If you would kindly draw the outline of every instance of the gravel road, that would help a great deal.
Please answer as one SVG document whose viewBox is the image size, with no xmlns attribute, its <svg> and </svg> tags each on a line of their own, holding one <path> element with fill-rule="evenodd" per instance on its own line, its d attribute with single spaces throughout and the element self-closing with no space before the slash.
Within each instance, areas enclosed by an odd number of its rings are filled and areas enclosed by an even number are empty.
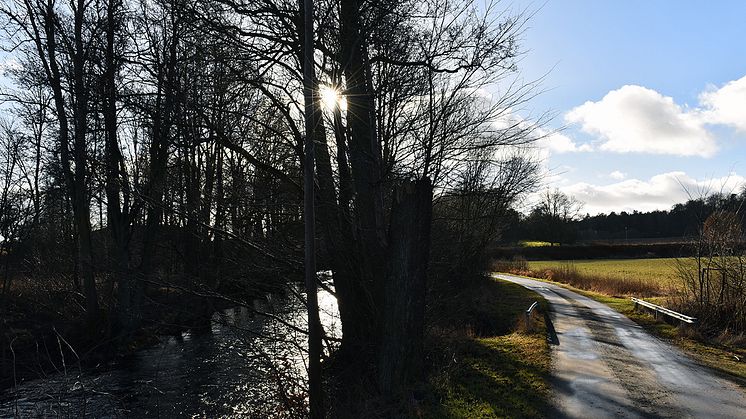
<svg viewBox="0 0 746 419">
<path fill-rule="evenodd" d="M 552 306 L 552 321 L 557 335 L 553 347 L 555 401 L 557 409 L 568 418 L 605 418 L 609 417 L 646 418 L 746 418 L 746 390 L 716 376 L 707 368 L 697 364 L 675 347 L 652 336 L 632 321 L 605 305 L 556 285 L 511 275 L 495 274 L 498 278 L 513 282 L 540 293 Z"/>
</svg>

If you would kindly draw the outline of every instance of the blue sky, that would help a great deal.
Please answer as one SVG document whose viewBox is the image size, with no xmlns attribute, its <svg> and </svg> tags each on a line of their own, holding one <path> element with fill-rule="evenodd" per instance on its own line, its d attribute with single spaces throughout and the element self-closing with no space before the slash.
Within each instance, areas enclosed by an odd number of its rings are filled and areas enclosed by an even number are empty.
<svg viewBox="0 0 746 419">
<path fill-rule="evenodd" d="M 526 54 L 520 65 L 524 77 L 530 81 L 547 73 L 543 86 L 546 91 L 520 111 L 527 114 L 551 111 L 557 115 L 550 125 L 554 128 L 566 127 L 559 138 L 549 138 L 547 166 L 552 170 L 547 183 L 574 195 L 586 203 L 586 212 L 663 209 L 705 189 L 731 191 L 740 187 L 746 175 L 746 53 L 746 1 L 646 1 L 550 0 L 546 3 L 517 0 L 502 4 L 536 11 L 523 36 L 522 44 Z"/>
</svg>

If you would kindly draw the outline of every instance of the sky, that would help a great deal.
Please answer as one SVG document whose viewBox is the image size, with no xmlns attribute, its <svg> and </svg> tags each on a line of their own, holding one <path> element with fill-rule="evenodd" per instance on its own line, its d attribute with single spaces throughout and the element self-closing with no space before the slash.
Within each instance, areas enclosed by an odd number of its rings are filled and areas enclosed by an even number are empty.
<svg viewBox="0 0 746 419">
<path fill-rule="evenodd" d="M 524 0 L 501 3 L 516 10 L 534 11 L 520 42 L 524 53 L 519 66 L 524 80 L 534 80 L 543 76 L 542 93 L 517 112 L 524 118 L 549 112 L 555 116 L 546 128 L 556 132 L 542 143 L 547 187 L 558 188 L 585 203 L 583 212 L 594 214 L 599 212 L 668 209 L 675 203 L 709 192 L 738 192 L 746 180 L 746 23 L 746 2 L 742 1 L 631 0 L 619 1 L 578 0 L 549 0 L 545 3 Z"/>
<path fill-rule="evenodd" d="M 545 128 L 551 135 L 540 144 L 546 174 L 544 187 L 557 188 L 585 203 L 583 212 L 595 214 L 600 212 L 669 209 L 673 204 L 710 192 L 738 192 L 746 182 L 746 23 L 746 1 L 638 0 L 501 0 L 498 7 L 532 14 L 519 42 L 524 53 L 519 63 L 520 74 L 527 82 L 543 77 L 542 92 L 522 108 L 513 111 L 521 118 L 532 118 L 547 113 L 555 115 Z M 8 55 L 0 53 L 0 74 L 7 66 L 18 65 Z M 0 77 L 0 86 L 9 83 L 4 77 Z"/>
</svg>

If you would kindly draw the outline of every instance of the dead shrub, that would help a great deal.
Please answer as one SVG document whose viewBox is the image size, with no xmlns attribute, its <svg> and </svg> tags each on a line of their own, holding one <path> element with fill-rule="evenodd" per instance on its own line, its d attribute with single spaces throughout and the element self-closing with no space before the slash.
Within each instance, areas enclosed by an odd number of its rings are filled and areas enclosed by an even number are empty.
<svg viewBox="0 0 746 419">
<path fill-rule="evenodd" d="M 730 347 L 746 347 L 746 335 L 742 332 L 738 333 L 734 333 L 728 330 L 724 330 L 726 331 L 721 332 L 719 336 L 715 340 L 716 342 L 722 345 Z"/>
<path fill-rule="evenodd" d="M 591 291 L 614 296 L 635 296 L 643 298 L 648 297 L 652 297 L 664 295 L 664 289 L 658 284 L 637 279 L 622 278 L 611 276 L 588 275 L 580 272 L 574 264 L 563 264 L 551 269 L 547 269 L 535 271 L 528 269 L 511 271 L 512 273 L 544 279 L 569 285 L 579 289 Z"/>
<path fill-rule="evenodd" d="M 528 263 L 525 258 L 519 256 L 515 256 L 512 260 L 496 259 L 492 260 L 489 265 L 492 272 L 504 272 L 527 271 L 528 269 Z"/>
</svg>

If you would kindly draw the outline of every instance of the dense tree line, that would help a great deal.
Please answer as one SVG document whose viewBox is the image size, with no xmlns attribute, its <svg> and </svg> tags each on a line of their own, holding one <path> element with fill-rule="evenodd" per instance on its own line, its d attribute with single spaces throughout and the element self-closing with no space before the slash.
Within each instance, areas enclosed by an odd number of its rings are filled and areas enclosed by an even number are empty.
<svg viewBox="0 0 746 419">
<path fill-rule="evenodd" d="M 81 306 L 90 336 L 114 336 L 126 343 L 148 319 L 148 304 L 157 288 L 176 286 L 197 296 L 240 295 L 262 278 L 279 284 L 301 271 L 304 140 L 304 40 L 302 2 L 286 0 L 215 0 L 196 2 L 177 0 L 12 0 L 1 6 L 6 49 L 19 61 L 9 72 L 16 85 L 2 92 L 8 106 L 0 135 L 2 190 L 0 230 L 4 267 L 3 296 L 17 279 L 61 284 Z M 438 283 L 453 283 L 479 270 L 484 246 L 496 238 L 515 203 L 536 184 L 537 165 L 528 158 L 524 148 L 543 134 L 539 122 L 526 121 L 510 114 L 533 95 L 533 86 L 517 77 L 518 44 L 526 17 L 467 0 L 343 1 L 315 1 L 312 91 L 325 99 L 311 117 L 317 161 L 315 186 L 320 265 L 331 270 L 343 329 L 341 345 L 333 355 L 342 384 L 369 383 L 383 396 L 396 399 L 421 372 L 426 290 Z M 202 298 L 189 312 L 211 313 L 210 299 Z M 352 391 L 341 404 L 359 402 Z M 496 85 L 499 96 L 486 93 Z"/>
<path fill-rule="evenodd" d="M 726 210 L 743 214 L 742 210 L 746 201 L 746 193 L 742 192 L 738 194 L 729 194 L 715 193 L 704 197 L 691 199 L 684 203 L 675 204 L 670 210 L 662 210 L 647 212 L 626 212 L 603 214 L 583 218 L 578 224 L 579 237 L 583 239 L 668 238 L 686 238 L 698 235 L 706 219 L 712 214 L 720 210 Z"/>
<path fill-rule="evenodd" d="M 634 211 L 630 213 L 626 212 L 579 216 L 582 207 L 571 198 L 557 191 L 547 191 L 539 203 L 526 216 L 516 211 L 512 213 L 514 227 L 507 230 L 501 238 L 502 242 L 507 243 L 523 240 L 538 240 L 556 243 L 571 243 L 579 241 L 607 240 L 670 239 L 692 239 L 700 234 L 707 219 L 719 211 L 727 211 L 738 214 L 738 219 L 743 225 L 746 200 L 746 191 L 736 194 L 713 193 L 703 197 L 692 198 L 685 202 L 676 204 L 669 210 L 658 210 L 647 212 Z"/>
</svg>

